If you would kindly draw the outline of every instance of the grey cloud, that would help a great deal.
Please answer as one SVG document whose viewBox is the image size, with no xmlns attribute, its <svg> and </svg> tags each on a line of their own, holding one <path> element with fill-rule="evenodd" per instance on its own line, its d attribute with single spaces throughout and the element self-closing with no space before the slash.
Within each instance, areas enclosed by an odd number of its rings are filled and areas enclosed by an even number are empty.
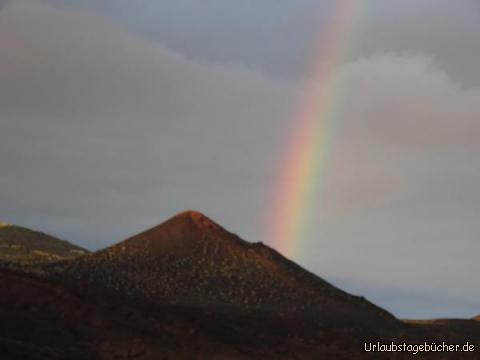
<svg viewBox="0 0 480 360">
<path fill-rule="evenodd" d="M 0 0 L 0 9 L 5 6 L 11 3 L 13 1 L 11 0 Z"/>
<path fill-rule="evenodd" d="M 74 6 L 92 10 L 109 16 L 135 33 L 164 44 L 193 58 L 225 63 L 239 63 L 257 67 L 270 74 L 284 78 L 308 77 L 312 62 L 319 58 L 312 58 L 312 48 L 318 47 L 328 19 L 337 2 L 330 0 L 298 0 L 294 2 L 273 0 L 257 1 L 235 1 L 215 0 L 205 1 L 199 6 L 196 0 L 185 0 L 173 2 L 146 0 L 139 3 L 126 0 L 86 1 L 57 0 L 44 0 L 60 6 Z M 478 1 L 466 0 L 369 0 L 362 1 L 355 16 L 353 34 L 349 37 L 351 52 L 347 61 L 352 61 L 361 56 L 368 56 L 379 51 L 410 52 L 422 51 L 432 54 L 438 62 L 456 80 L 468 86 L 480 85 L 480 73 L 476 70 L 480 57 L 480 15 Z"/>
<path fill-rule="evenodd" d="M 413 52 L 424 52 L 432 54 L 441 67 L 447 69 L 449 74 L 457 81 L 467 86 L 478 86 L 480 82 L 480 77 L 476 69 L 480 56 L 480 38 L 476 35 L 480 30 L 480 13 L 477 7 L 469 0 L 452 1 L 444 0 L 411 0 L 387 2 L 379 0 L 370 0 L 365 6 L 364 17 L 357 30 L 356 37 L 357 41 L 354 56 L 370 54 L 378 51 Z"/>
</svg>

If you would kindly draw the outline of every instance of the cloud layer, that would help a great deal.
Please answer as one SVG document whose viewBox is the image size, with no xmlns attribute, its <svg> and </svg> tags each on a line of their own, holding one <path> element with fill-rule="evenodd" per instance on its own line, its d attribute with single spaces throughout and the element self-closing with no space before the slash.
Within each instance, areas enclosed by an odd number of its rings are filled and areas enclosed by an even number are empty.
<svg viewBox="0 0 480 360">
<path fill-rule="evenodd" d="M 318 59 L 309 58 L 312 46 L 317 45 L 330 16 L 340 2 L 333 0 L 307 0 L 285 1 L 271 0 L 255 1 L 213 0 L 203 1 L 201 5 L 195 0 L 178 0 L 174 2 L 150 0 L 144 0 L 140 3 L 128 0 L 85 0 L 80 2 L 76 0 L 40 0 L 58 6 L 89 9 L 106 15 L 139 35 L 166 45 L 190 57 L 217 62 L 246 64 L 283 78 L 307 77 L 311 61 Z M 480 7 L 477 0 L 363 0 L 355 16 L 355 35 L 352 39 L 350 62 L 361 56 L 369 56 L 378 52 L 392 51 L 397 52 L 426 52 L 433 55 L 438 63 L 456 80 L 468 86 L 480 86 L 480 73 L 476 70 L 480 59 Z"/>
</svg>

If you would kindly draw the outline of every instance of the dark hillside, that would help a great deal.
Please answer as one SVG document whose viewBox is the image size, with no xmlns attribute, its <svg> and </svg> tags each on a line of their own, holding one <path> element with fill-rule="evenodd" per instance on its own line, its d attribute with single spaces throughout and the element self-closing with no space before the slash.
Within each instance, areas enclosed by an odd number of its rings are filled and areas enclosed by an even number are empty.
<svg viewBox="0 0 480 360">
<path fill-rule="evenodd" d="M 76 257 L 86 254 L 87 250 L 63 240 L 54 237 L 41 232 L 31 230 L 23 227 L 5 224 L 0 224 L 0 261 L 19 263 L 28 263 L 47 262 Z"/>
</svg>

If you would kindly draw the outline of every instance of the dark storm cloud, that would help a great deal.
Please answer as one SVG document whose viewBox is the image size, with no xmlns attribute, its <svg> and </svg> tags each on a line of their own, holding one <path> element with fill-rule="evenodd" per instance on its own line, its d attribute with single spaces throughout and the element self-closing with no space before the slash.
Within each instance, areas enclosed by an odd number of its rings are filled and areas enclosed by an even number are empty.
<svg viewBox="0 0 480 360">
<path fill-rule="evenodd" d="M 125 0 L 85 1 L 65 0 L 44 0 L 59 6 L 72 6 L 95 11 L 111 17 L 115 21 L 140 35 L 168 46 L 192 58 L 225 63 L 237 63 L 260 68 L 263 72 L 284 78 L 308 77 L 313 59 L 312 46 L 318 47 L 328 19 L 337 2 L 330 0 L 308 0 L 286 1 L 271 0 L 257 1 L 211 0 L 199 2 L 195 0 L 166 1 L 146 0 L 141 2 Z M 359 10 L 355 15 L 350 58 L 350 62 L 358 57 L 386 51 L 417 53 L 421 52 L 431 54 L 442 68 L 446 69 L 455 81 L 471 86 L 480 85 L 480 74 L 477 70 L 477 65 L 480 61 L 480 8 L 478 1 L 466 0 L 366 0 L 360 2 Z"/>
</svg>

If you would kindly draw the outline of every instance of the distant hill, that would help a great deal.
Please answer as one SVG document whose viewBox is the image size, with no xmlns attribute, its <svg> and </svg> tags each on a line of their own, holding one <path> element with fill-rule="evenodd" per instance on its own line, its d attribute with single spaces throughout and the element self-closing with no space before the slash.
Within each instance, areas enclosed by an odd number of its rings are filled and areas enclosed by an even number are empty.
<svg viewBox="0 0 480 360">
<path fill-rule="evenodd" d="M 19 263 L 32 263 L 47 262 L 69 258 L 77 257 L 88 253 L 88 250 L 82 248 L 65 241 L 43 233 L 18 226 L 2 223 L 0 226 L 0 261 Z"/>
</svg>

